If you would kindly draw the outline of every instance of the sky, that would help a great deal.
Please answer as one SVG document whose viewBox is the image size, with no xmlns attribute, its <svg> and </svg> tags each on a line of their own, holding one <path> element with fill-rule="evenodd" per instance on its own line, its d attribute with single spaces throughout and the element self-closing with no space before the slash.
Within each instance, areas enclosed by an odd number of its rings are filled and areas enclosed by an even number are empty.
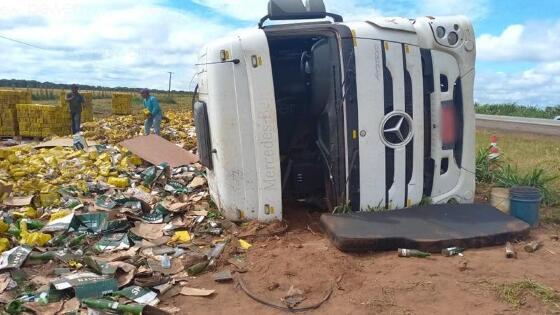
<svg viewBox="0 0 560 315">
<path fill-rule="evenodd" d="M 194 87 L 193 78 L 197 54 L 206 43 L 214 39 L 232 34 L 241 29 L 255 28 L 259 19 L 266 14 L 267 0 L 5 0 L 0 0 L 0 79 L 25 79 L 63 83 L 74 83 L 115 87 L 119 86 L 167 89 L 169 71 L 173 72 L 173 89 L 191 91 Z M 514 102 L 525 105 L 543 106 L 560 104 L 560 0 L 525 1 L 521 0 L 325 0 L 328 11 L 343 15 L 346 20 L 364 20 L 377 16 L 399 16 L 413 18 L 418 16 L 465 15 L 472 19 L 477 37 L 477 71 L 474 100 L 481 103 L 497 103 Z M 32 47 L 2 38 L 6 37 L 34 45 Z"/>
</svg>

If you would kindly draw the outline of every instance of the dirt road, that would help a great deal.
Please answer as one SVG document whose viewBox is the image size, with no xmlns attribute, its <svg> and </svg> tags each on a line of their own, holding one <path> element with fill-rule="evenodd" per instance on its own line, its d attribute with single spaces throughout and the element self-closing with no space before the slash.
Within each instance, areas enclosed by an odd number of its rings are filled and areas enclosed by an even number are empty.
<svg viewBox="0 0 560 315">
<path fill-rule="evenodd" d="M 407 258 L 398 258 L 396 252 L 363 254 L 359 255 L 342 253 L 332 246 L 317 224 L 318 215 L 301 214 L 291 214 L 287 221 L 291 226 L 285 235 L 255 241 L 247 254 L 248 272 L 241 275 L 248 288 L 257 295 L 271 302 L 282 304 L 280 300 L 292 286 L 303 291 L 306 299 L 299 306 L 309 305 L 321 300 L 334 284 L 332 297 L 311 314 L 546 314 L 560 310 L 552 303 L 544 303 L 529 293 L 522 300 L 523 305 L 516 309 L 498 297 L 499 285 L 530 279 L 556 290 L 560 290 L 560 242 L 551 240 L 551 236 L 558 232 L 551 228 L 541 228 L 532 232 L 531 238 L 545 241 L 543 248 L 532 254 L 524 252 L 521 243 L 515 244 L 519 254 L 518 259 L 505 259 L 503 247 L 469 250 L 461 257 L 448 258 L 437 255 L 427 259 Z M 188 286 L 217 290 L 212 298 L 201 298 L 177 296 L 163 303 L 180 307 L 184 314 L 283 314 L 287 313 L 263 305 L 250 298 L 234 284 L 218 284 L 213 281 L 211 273 L 189 281 Z M 461 271 L 465 261 L 468 269 Z"/>
</svg>

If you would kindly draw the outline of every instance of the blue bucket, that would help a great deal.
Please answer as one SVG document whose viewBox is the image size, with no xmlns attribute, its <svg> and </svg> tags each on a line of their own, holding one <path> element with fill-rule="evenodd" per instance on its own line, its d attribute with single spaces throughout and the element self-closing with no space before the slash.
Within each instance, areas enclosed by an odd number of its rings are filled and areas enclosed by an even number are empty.
<svg viewBox="0 0 560 315">
<path fill-rule="evenodd" d="M 510 189 L 510 211 L 511 215 L 525 222 L 534 227 L 538 225 L 539 221 L 539 211 L 542 195 L 538 189 L 533 187 L 515 187 Z"/>
</svg>

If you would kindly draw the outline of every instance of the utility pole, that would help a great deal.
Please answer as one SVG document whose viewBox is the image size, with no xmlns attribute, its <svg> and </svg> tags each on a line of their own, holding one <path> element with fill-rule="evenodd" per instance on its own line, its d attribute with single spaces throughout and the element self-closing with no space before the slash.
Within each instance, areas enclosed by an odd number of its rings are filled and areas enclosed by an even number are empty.
<svg viewBox="0 0 560 315">
<path fill-rule="evenodd" d="M 171 92 L 171 84 L 172 76 L 173 72 L 168 72 L 169 74 L 169 95 Z"/>
</svg>

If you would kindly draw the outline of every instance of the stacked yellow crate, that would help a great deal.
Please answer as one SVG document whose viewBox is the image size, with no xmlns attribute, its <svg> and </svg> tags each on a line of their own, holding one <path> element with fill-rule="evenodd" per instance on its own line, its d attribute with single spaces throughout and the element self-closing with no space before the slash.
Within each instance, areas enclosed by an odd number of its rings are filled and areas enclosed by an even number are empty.
<svg viewBox="0 0 560 315">
<path fill-rule="evenodd" d="M 123 93 L 112 93 L 112 113 L 115 115 L 131 115 L 132 113 L 132 96 L 131 94 Z"/>
<path fill-rule="evenodd" d="M 93 103 L 92 105 L 93 99 L 93 92 L 82 92 L 80 93 L 84 98 L 85 102 L 81 117 L 81 119 L 82 123 L 86 122 L 90 122 L 93 121 Z"/>
<path fill-rule="evenodd" d="M 65 108 L 62 106 L 54 106 L 54 113 L 47 119 L 52 119 L 51 121 L 52 123 L 50 128 L 51 132 L 51 135 L 62 136 L 66 136 L 71 134 L 71 118 L 70 113 L 67 107 Z"/>
<path fill-rule="evenodd" d="M 27 91 L 4 90 L 0 90 L 0 136 L 18 136 L 18 128 L 17 113 L 16 104 L 21 103 L 31 103 L 31 92 Z"/>
<path fill-rule="evenodd" d="M 47 137 L 53 135 L 53 130 L 57 128 L 57 123 L 56 116 L 58 107 L 53 105 L 31 104 L 17 104 L 17 113 L 20 136 L 37 137 Z"/>
<path fill-rule="evenodd" d="M 68 103 L 66 100 L 67 92 L 63 90 L 60 93 L 60 106 L 57 106 L 56 111 L 54 118 L 56 122 L 56 126 L 52 131 L 53 135 L 60 136 L 65 136 L 71 134 L 71 117 Z"/>
<path fill-rule="evenodd" d="M 18 135 L 17 122 L 16 112 L 12 109 L 4 108 L 0 108 L 0 136 L 14 136 Z"/>
<path fill-rule="evenodd" d="M 83 97 L 85 102 L 82 112 L 81 119 L 81 123 L 93 121 L 93 92 L 88 92 L 83 91 L 79 92 Z M 61 109 L 69 113 L 69 105 L 66 100 L 67 92 L 61 91 L 60 95 L 60 99 Z M 68 113 L 68 118 L 71 121 L 70 115 Z"/>
</svg>

